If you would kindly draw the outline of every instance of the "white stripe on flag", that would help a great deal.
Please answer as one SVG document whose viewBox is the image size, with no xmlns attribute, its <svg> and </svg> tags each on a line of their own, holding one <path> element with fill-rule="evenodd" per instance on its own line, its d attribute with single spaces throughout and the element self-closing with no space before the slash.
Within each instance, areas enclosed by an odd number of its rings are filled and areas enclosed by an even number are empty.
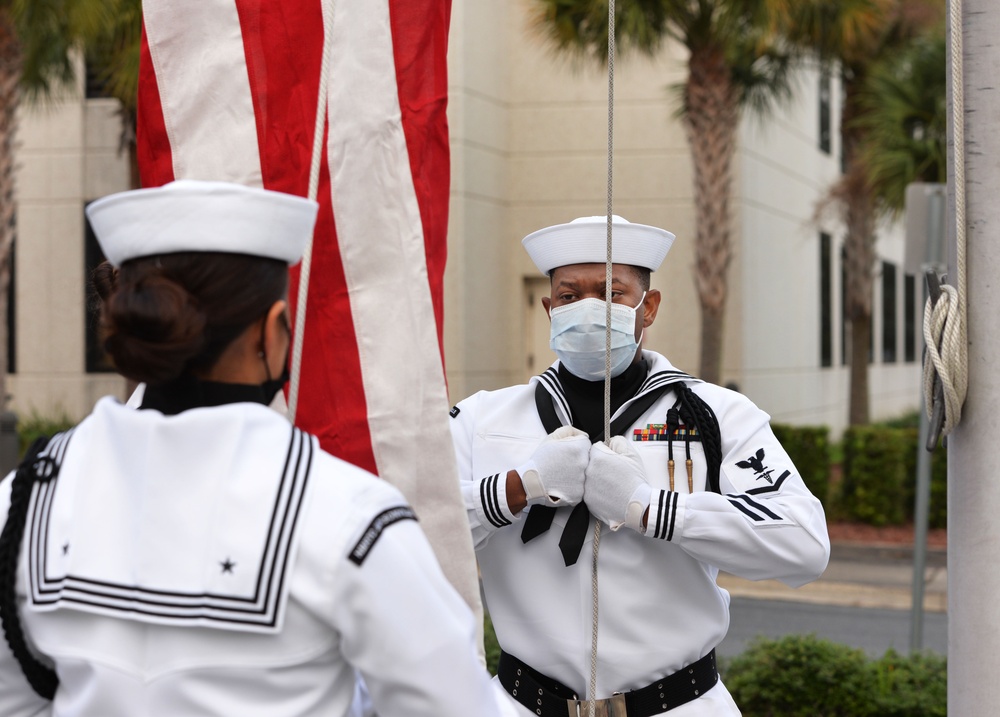
<svg viewBox="0 0 1000 717">
<path fill-rule="evenodd" d="M 467 518 L 459 497 L 457 474 L 448 421 L 448 406 L 426 264 L 424 238 L 401 119 L 387 0 L 371 0 L 363 3 L 337 3 L 334 13 L 329 105 L 330 131 L 328 147 L 335 221 L 360 357 L 374 454 L 379 474 L 397 486 L 414 506 L 446 574 L 470 605 L 478 605 L 474 555 L 467 531 Z"/>
<path fill-rule="evenodd" d="M 255 117 L 238 13 L 235 2 L 206 2 L 202 0 L 170 0 L 170 2 L 144 2 L 144 21 L 167 133 L 170 140 L 175 178 L 229 181 L 252 186 L 263 186 Z"/>
</svg>

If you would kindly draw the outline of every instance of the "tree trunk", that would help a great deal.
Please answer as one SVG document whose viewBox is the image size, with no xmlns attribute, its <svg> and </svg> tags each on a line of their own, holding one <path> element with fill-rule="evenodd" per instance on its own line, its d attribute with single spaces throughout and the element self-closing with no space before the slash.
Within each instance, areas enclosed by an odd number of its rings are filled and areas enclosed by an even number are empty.
<svg viewBox="0 0 1000 717">
<path fill-rule="evenodd" d="M 702 315 L 702 329 L 699 374 L 702 379 L 714 383 L 721 382 L 724 317 L 727 288 L 727 270 L 731 257 L 729 203 L 732 179 L 731 172 L 739 114 L 738 92 L 732 83 L 731 72 L 721 47 L 711 46 L 692 48 L 689 60 L 689 72 L 684 92 L 685 102 L 684 124 L 692 156 L 696 216 L 695 261 L 695 279 Z"/>
<path fill-rule="evenodd" d="M 869 405 L 869 374 L 873 290 L 875 261 L 875 223 L 876 209 L 866 173 L 860 163 L 857 150 L 861 139 L 854 125 L 854 119 L 858 111 L 857 102 L 858 91 L 864 81 L 861 69 L 855 69 L 850 80 L 845 82 L 845 100 L 842 118 L 842 135 L 847 163 L 847 170 L 837 191 L 841 203 L 846 231 L 844 250 L 846 283 L 846 318 L 851 324 L 849 411 L 849 425 L 862 425 L 870 422 Z"/>
<path fill-rule="evenodd" d="M 7 351 L 9 328 L 7 323 L 8 293 L 11 276 L 11 252 L 16 234 L 16 205 L 14 175 L 15 161 L 14 152 L 17 112 L 20 97 L 19 86 L 21 56 L 19 43 L 7 10 L 0 10 L 0 411 L 6 410 L 9 400 L 7 390 L 8 356 Z"/>
<path fill-rule="evenodd" d="M 869 365 L 871 320 L 870 316 L 859 315 L 851 321 L 850 339 L 851 343 L 850 352 L 849 421 L 850 425 L 863 425 L 869 423 Z"/>
</svg>

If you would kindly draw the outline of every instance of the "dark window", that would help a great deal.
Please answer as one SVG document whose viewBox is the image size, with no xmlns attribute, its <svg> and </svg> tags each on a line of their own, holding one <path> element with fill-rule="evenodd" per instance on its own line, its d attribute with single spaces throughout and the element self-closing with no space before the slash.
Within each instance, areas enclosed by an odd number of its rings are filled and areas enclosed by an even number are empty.
<svg viewBox="0 0 1000 717">
<path fill-rule="evenodd" d="M 882 262 L 882 363 L 894 363 L 898 361 L 897 348 L 897 281 L 895 265 L 887 262 Z"/>
<path fill-rule="evenodd" d="M 841 247 L 840 258 L 841 256 L 840 289 L 840 315 L 841 315 L 840 328 L 841 365 L 849 365 L 849 359 L 847 347 L 849 342 L 847 341 L 848 333 L 847 290 L 846 251 L 845 247 Z"/>
<path fill-rule="evenodd" d="M 11 245 L 8 259 L 10 272 L 7 293 L 7 372 L 13 374 L 17 371 L 16 357 L 16 239 Z"/>
<path fill-rule="evenodd" d="M 832 238 L 829 234 L 820 233 L 820 295 L 819 299 L 820 315 L 820 367 L 829 367 L 833 365 L 833 335 L 832 258 Z"/>
<path fill-rule="evenodd" d="M 823 152 L 829 155 L 832 147 L 831 140 L 831 78 L 830 74 L 827 70 L 823 70 L 820 75 L 819 82 L 819 149 Z"/>
<path fill-rule="evenodd" d="M 109 98 L 114 96 L 109 91 L 106 73 L 104 67 L 99 66 L 92 62 L 87 62 L 85 69 L 85 95 L 87 99 Z"/>
<path fill-rule="evenodd" d="M 847 153 L 848 151 L 847 144 L 844 140 L 844 129 L 842 123 L 840 126 L 840 139 L 841 137 L 839 152 L 841 173 L 846 175 L 847 171 L 848 159 Z M 846 83 L 841 80 L 840 87 L 840 107 L 843 108 L 846 104 Z"/>
<path fill-rule="evenodd" d="M 904 361 L 908 363 L 916 362 L 917 353 L 917 314 L 918 308 L 916 304 L 916 277 L 907 273 L 904 277 Z"/>
<path fill-rule="evenodd" d="M 86 333 L 86 372 L 97 373 L 114 372 L 114 368 L 105 351 L 99 333 L 99 301 L 93 288 L 91 276 L 94 269 L 105 260 L 90 223 L 85 216 L 85 275 L 84 279 L 85 293 L 84 305 Z"/>
</svg>

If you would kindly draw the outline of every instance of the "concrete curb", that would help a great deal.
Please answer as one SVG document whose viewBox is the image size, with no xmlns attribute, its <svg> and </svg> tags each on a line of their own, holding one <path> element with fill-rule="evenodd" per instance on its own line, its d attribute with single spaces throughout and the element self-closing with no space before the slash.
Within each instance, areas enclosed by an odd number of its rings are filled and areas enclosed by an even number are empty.
<svg viewBox="0 0 1000 717">
<path fill-rule="evenodd" d="M 775 580 L 751 581 L 720 572 L 718 583 L 734 597 L 868 608 L 910 610 L 912 603 L 913 547 L 893 545 L 844 543 L 831 544 L 831 561 L 824 575 L 814 582 L 798 588 L 792 588 Z M 924 611 L 929 612 L 947 612 L 947 587 L 946 550 L 930 548 L 927 553 L 924 592 Z"/>
</svg>

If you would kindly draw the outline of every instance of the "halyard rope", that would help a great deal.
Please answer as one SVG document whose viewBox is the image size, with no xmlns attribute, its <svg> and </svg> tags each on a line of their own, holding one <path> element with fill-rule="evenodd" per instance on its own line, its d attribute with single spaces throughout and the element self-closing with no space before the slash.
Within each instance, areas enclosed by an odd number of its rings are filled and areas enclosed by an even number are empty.
<svg viewBox="0 0 1000 717">
<path fill-rule="evenodd" d="M 927 351 L 923 366 L 923 380 L 926 410 L 930 416 L 934 407 L 935 378 L 940 379 L 944 400 L 944 423 L 941 430 L 943 435 L 948 435 L 960 421 L 962 409 L 968 388 L 967 304 L 966 285 L 966 202 L 964 132 L 964 74 L 962 6 L 961 0 L 952 0 L 950 7 L 950 49 L 952 73 L 952 113 L 957 287 L 942 285 L 940 298 L 935 302 L 929 298 L 925 306 L 923 332 Z"/>
<path fill-rule="evenodd" d="M 323 0 L 322 5 L 323 29 L 323 41 L 314 135 L 307 197 L 315 201 L 317 197 L 327 111 L 328 82 L 331 52 L 333 9 L 333 0 Z M 288 415 L 293 424 L 296 418 L 301 370 L 301 365 L 313 242 L 311 237 L 306 246 L 300 265 L 300 269 L 295 316 L 288 399 Z"/>
<path fill-rule="evenodd" d="M 604 438 L 606 443 L 610 442 L 611 368 L 611 334 L 613 219 L 614 94 L 615 20 L 615 0 L 609 0 L 608 15 L 608 108 L 606 226 L 606 274 L 605 278 L 606 330 L 604 392 Z M 595 518 L 592 565 L 592 630 L 591 669 L 588 708 L 589 717 L 595 717 L 597 684 L 599 599 L 598 594 L 598 560 L 601 529 L 601 521 Z"/>
</svg>

